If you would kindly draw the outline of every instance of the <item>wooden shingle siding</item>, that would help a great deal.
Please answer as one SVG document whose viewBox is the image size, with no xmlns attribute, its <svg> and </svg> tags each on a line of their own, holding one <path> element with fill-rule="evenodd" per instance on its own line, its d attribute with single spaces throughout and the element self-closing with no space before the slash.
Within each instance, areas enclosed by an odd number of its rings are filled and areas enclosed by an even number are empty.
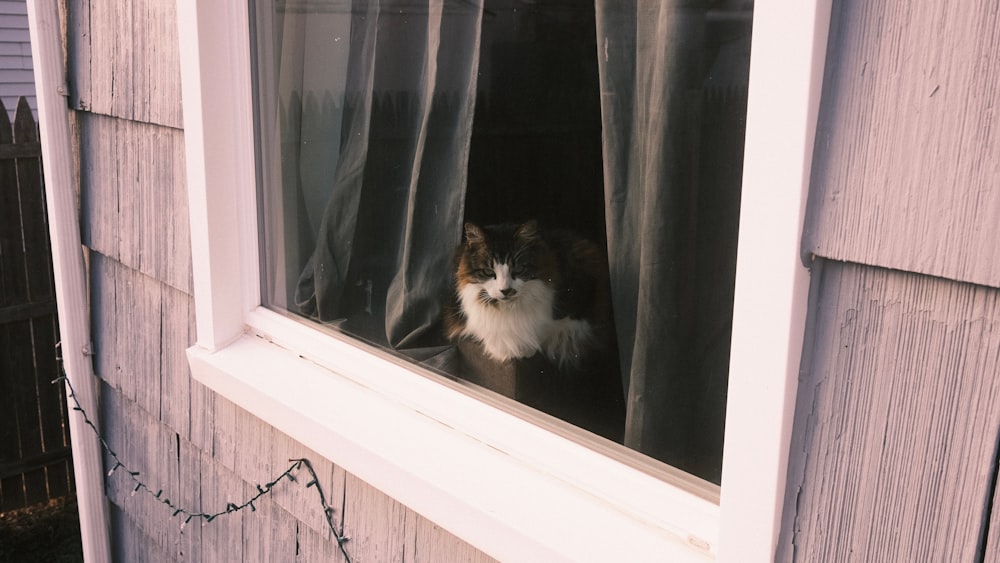
<svg viewBox="0 0 1000 563">
<path fill-rule="evenodd" d="M 200 546 L 200 559 L 206 561 L 246 561 L 244 543 L 256 542 L 256 539 L 244 541 L 243 532 L 244 520 L 257 516 L 243 511 L 215 519 L 212 523 L 202 527 L 202 536 Z M 212 459 L 207 452 L 202 452 L 202 469 L 200 477 L 200 504 L 208 511 L 216 511 L 215 507 L 223 507 L 234 499 L 242 499 L 248 492 L 246 483 L 228 469 Z"/>
<path fill-rule="evenodd" d="M 294 561 L 298 563 L 342 563 L 344 560 L 334 541 L 329 539 L 328 534 L 321 534 L 307 527 L 298 528 L 298 534 L 296 539 L 298 548 Z M 355 556 L 352 561 L 360 561 Z M 403 560 L 400 556 L 399 560 Z"/>
<path fill-rule="evenodd" d="M 159 363 L 160 385 L 160 420 L 171 428 L 186 440 L 191 440 L 194 414 L 193 402 L 194 398 L 193 383 L 187 361 L 186 349 L 194 343 L 196 335 L 193 297 L 164 283 L 160 285 L 160 310 L 162 326 L 170 328 L 161 334 L 159 341 L 160 345 Z"/>
<path fill-rule="evenodd" d="M 337 525 L 346 518 L 345 532 L 353 539 L 347 545 L 355 561 L 454 561 L 487 562 L 493 560 L 294 441 L 219 396 L 214 397 L 217 408 L 202 415 L 216 420 L 215 452 L 198 449 L 109 385 L 102 388 L 103 417 L 117 420 L 105 433 L 118 455 L 130 463 L 142 481 L 177 496 L 168 498 L 186 507 L 212 512 L 222 509 L 230 502 L 240 502 L 254 495 L 257 484 L 266 483 L 288 467 L 288 459 L 304 457 L 311 460 L 330 503 L 334 508 Z M 142 533 L 150 544 L 147 553 L 167 553 L 172 559 L 209 561 L 254 560 L 291 561 L 297 552 L 301 561 L 340 561 L 339 550 L 330 536 L 315 489 L 305 487 L 304 473 L 294 482 L 283 481 L 270 494 L 255 503 L 255 509 L 220 517 L 205 526 L 197 519 L 180 531 L 181 519 L 145 493 L 132 494 L 134 485 L 122 468 L 107 478 L 107 496 L 129 522 L 122 540 L 134 541 L 133 534 Z M 258 554 L 269 554 L 271 559 L 257 559 Z M 125 546 L 127 552 L 138 548 Z"/>
<path fill-rule="evenodd" d="M 217 420 L 213 461 L 238 475 L 253 487 L 257 484 L 267 483 L 289 467 L 291 459 L 307 458 L 311 461 L 328 500 L 342 499 L 344 478 L 341 470 L 314 452 L 293 441 L 258 418 L 217 395 L 212 416 Z M 271 493 L 268 498 L 296 517 L 301 526 L 309 527 L 318 532 L 325 533 L 328 528 L 316 491 L 305 487 L 307 473 L 303 472 L 295 476 L 303 478 L 295 483 L 284 482 Z M 337 513 L 334 517 L 339 521 L 341 507 L 336 503 Z"/>
<path fill-rule="evenodd" d="M 94 345 L 94 367 L 97 375 L 186 438 L 191 436 L 191 381 L 184 351 L 194 342 L 193 302 L 189 295 L 159 281 L 129 268 L 96 252 L 90 255 L 92 315 L 92 334 Z"/>
<path fill-rule="evenodd" d="M 313 453 L 297 447 L 287 438 L 273 439 L 268 427 L 258 420 L 242 428 L 241 435 L 257 434 L 256 443 L 245 443 L 246 449 L 240 452 L 243 469 L 257 464 L 258 469 L 249 475 L 239 475 L 208 452 L 196 448 L 115 390 L 105 385 L 102 395 L 105 417 L 113 417 L 119 424 L 106 430 L 109 442 L 131 471 L 139 471 L 139 479 L 156 490 L 162 487 L 165 497 L 186 509 L 213 513 L 223 509 L 231 502 L 241 503 L 256 494 L 256 485 L 268 482 L 289 466 L 287 455 L 311 457 L 319 472 L 325 464 Z M 304 486 L 306 481 L 283 482 L 269 495 L 255 502 L 254 509 L 222 516 L 205 525 L 201 519 L 193 520 L 181 530 L 182 516 L 172 517 L 172 511 L 145 492 L 133 493 L 134 483 L 121 467 L 106 479 L 107 497 L 150 542 L 150 548 L 167 551 L 182 559 L 212 561 L 247 560 L 233 555 L 283 544 L 287 549 L 283 555 L 270 560 L 283 561 L 295 556 L 295 531 L 306 528 L 302 520 L 316 523 L 316 528 L 326 531 L 315 490 Z M 320 476 L 321 484 L 328 493 L 335 489 L 332 465 L 326 462 L 326 477 Z M 302 513 L 294 516 L 288 509 L 302 508 Z M 111 468 L 115 463 L 109 458 L 106 465 Z"/>
<path fill-rule="evenodd" d="M 490 563 L 492 559 L 426 519 L 419 518 L 413 512 L 408 513 L 407 540 L 404 554 L 410 555 L 405 558 L 409 561 L 432 563 L 439 561 L 438 554 L 449 554 L 451 561 L 465 563 Z"/>
<path fill-rule="evenodd" d="M 848 0 L 834 3 L 803 245 L 803 254 L 815 256 L 807 337 L 798 394 L 778 561 L 981 561 L 984 545 L 998 553 L 998 520 L 988 518 L 995 493 L 1000 425 L 1000 274 L 1000 114 L 1000 5 L 974 2 L 924 3 Z"/>
<path fill-rule="evenodd" d="M 847 0 L 834 4 L 810 202 L 810 220 L 806 223 L 805 252 L 834 259 L 868 264 L 1000 287 L 1000 143 L 996 142 L 1000 124 L 1000 4 L 993 2 L 931 2 Z"/>
<path fill-rule="evenodd" d="M 160 283 L 95 252 L 90 255 L 92 318 L 92 336 L 94 348 L 94 368 L 96 375 L 153 415 L 158 417 L 160 410 L 160 383 L 159 378 L 161 321 L 160 312 Z"/>
<path fill-rule="evenodd" d="M 345 500 L 344 515 L 352 515 L 349 526 L 345 528 L 345 533 L 351 538 L 350 545 L 352 558 L 362 561 L 390 561 L 394 555 L 403 553 L 406 525 L 406 511 L 402 505 L 350 475 L 347 484 L 352 494 Z"/>
<path fill-rule="evenodd" d="M 183 127 L 179 57 L 175 3 L 161 0 L 82 0 L 73 4 L 68 13 L 68 38 L 70 58 L 70 100 L 73 107 L 90 112 L 176 128 Z"/>
<path fill-rule="evenodd" d="M 812 279 L 818 300 L 811 313 L 812 335 L 800 382 L 779 561 L 975 561 L 985 523 L 985 509 L 993 494 L 997 433 L 1000 421 L 1000 290 L 922 275 L 830 261 Z"/>
<path fill-rule="evenodd" d="M 191 293 L 191 252 L 185 176 L 183 131 L 83 112 L 80 118 L 81 184 L 83 213 L 85 218 L 82 235 L 84 244 L 106 256 L 185 292 Z"/>
<path fill-rule="evenodd" d="M 135 485 L 126 470 L 139 471 L 138 478 L 156 492 L 162 488 L 167 498 L 177 502 L 197 500 L 197 496 L 183 499 L 177 496 L 187 493 L 180 485 L 179 451 L 175 433 L 118 391 L 108 386 L 103 386 L 101 392 L 102 418 L 116 420 L 117 424 L 105 425 L 104 432 L 108 442 L 127 468 L 119 468 L 105 478 L 106 494 L 110 502 L 119 507 L 148 538 L 155 545 L 163 547 L 179 545 L 180 537 L 179 520 L 169 520 L 170 511 L 149 495 L 140 491 L 133 494 Z M 116 464 L 109 456 L 105 456 L 105 465 L 109 470 Z"/>
<path fill-rule="evenodd" d="M 243 519 L 243 535 L 250 540 L 244 543 L 244 561 L 292 561 L 296 553 L 296 545 L 302 545 L 302 534 L 296 530 L 311 530 L 300 526 L 297 520 L 270 500 L 262 498 L 260 503 L 255 503 L 257 513 Z M 322 558 L 316 557 L 315 560 L 337 561 L 333 553 L 336 549 L 335 544 L 324 540 L 307 550 L 311 555 L 319 551 L 327 556 Z"/>
<path fill-rule="evenodd" d="M 112 555 L 113 561 L 135 563 L 169 563 L 174 561 L 189 560 L 177 556 L 175 550 L 168 551 L 161 547 L 150 542 L 147 536 L 135 526 L 135 522 L 116 506 L 111 504 L 109 511 L 112 539 Z"/>
</svg>

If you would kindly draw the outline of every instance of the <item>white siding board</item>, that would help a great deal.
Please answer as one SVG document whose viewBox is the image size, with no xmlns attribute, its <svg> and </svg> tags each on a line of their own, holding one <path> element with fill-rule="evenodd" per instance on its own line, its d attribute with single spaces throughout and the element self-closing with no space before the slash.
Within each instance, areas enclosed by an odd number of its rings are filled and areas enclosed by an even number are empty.
<svg viewBox="0 0 1000 563">
<path fill-rule="evenodd" d="M 37 116 L 37 105 L 32 105 L 34 98 L 34 85 L 30 82 L 17 82 L 15 83 L 8 83 L 0 85 L 0 94 L 4 99 L 4 105 L 12 107 L 8 112 L 15 112 L 19 97 L 23 96 L 28 98 L 29 106 Z"/>
<path fill-rule="evenodd" d="M 23 43 L 30 43 L 30 33 L 27 28 L 27 20 L 18 17 L 0 16 L 0 34 L 2 34 L 4 42 Z"/>
<path fill-rule="evenodd" d="M 1000 288 L 1000 192 L 996 188 L 1000 181 L 1000 111 L 995 104 L 1000 97 L 1000 3 L 848 0 L 835 4 L 818 131 L 805 251 L 829 258 L 922 273 Z"/>
<path fill-rule="evenodd" d="M 12 68 L 4 71 L 4 82 L 7 84 L 28 84 L 33 86 L 34 76 L 29 61 L 26 62 L 30 65 L 26 68 Z"/>
<path fill-rule="evenodd" d="M 8 42 L 0 39 L 0 55 L 5 56 L 15 56 L 20 59 L 26 57 L 30 60 L 30 44 L 18 42 Z M 27 66 L 31 67 L 30 61 Z"/>
<path fill-rule="evenodd" d="M 33 73 L 31 60 L 24 57 L 19 54 L 4 54 L 2 49 L 0 49 L 0 78 L 3 82 L 16 81 L 23 81 L 33 83 Z M 28 77 L 31 80 L 23 80 Z"/>
<path fill-rule="evenodd" d="M 0 14 L 11 15 L 20 15 L 27 16 L 27 5 L 26 0 L 0 0 Z"/>
<path fill-rule="evenodd" d="M 26 14 L 11 14 L 0 11 L 0 34 L 4 34 L 5 31 L 9 30 L 28 31 L 28 19 Z"/>
<path fill-rule="evenodd" d="M 1000 293 L 995 289 L 920 275 L 827 261 L 814 288 L 819 299 L 811 314 L 814 336 L 799 387 L 779 560 L 824 561 L 860 560 L 909 561 L 975 561 L 987 503 L 991 499 L 1000 411 Z"/>
</svg>

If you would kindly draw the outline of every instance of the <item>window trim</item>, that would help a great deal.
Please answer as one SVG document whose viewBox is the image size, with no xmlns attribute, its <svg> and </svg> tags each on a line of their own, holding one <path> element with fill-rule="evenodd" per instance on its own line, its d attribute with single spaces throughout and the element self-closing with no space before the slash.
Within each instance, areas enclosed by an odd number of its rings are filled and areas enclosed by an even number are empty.
<svg viewBox="0 0 1000 563">
<path fill-rule="evenodd" d="M 808 272 L 798 259 L 830 12 L 829 1 L 757 0 L 755 8 L 734 326 L 721 499 L 717 488 L 653 463 L 645 469 L 619 459 L 613 445 L 589 447 L 566 437 L 576 430 L 541 414 L 534 423 L 463 391 L 461 383 L 423 375 L 400 361 L 260 307 L 248 8 L 246 0 L 177 0 L 178 13 L 197 341 L 187 353 L 194 378 L 482 551 L 502 560 L 633 560 L 772 559 L 779 529 L 796 383 L 804 331 Z"/>
</svg>

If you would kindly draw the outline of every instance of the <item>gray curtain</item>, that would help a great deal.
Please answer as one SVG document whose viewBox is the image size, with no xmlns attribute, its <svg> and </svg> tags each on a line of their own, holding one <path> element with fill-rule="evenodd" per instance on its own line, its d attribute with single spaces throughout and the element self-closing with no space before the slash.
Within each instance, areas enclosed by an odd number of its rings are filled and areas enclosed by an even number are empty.
<svg viewBox="0 0 1000 563">
<path fill-rule="evenodd" d="M 295 299 L 300 311 L 323 321 L 346 320 L 348 330 L 394 348 L 415 348 L 440 342 L 438 324 L 443 294 L 447 292 L 451 250 L 460 240 L 479 55 L 481 7 L 465 1 L 420 0 L 355 2 L 352 12 L 340 158 L 314 251 L 299 281 Z"/>
<path fill-rule="evenodd" d="M 599 223 L 603 210 L 622 383 L 627 400 L 625 445 L 704 478 L 718 482 L 721 467 L 749 53 L 749 5 L 741 0 L 595 0 L 596 48 L 600 102 L 602 147 L 598 147 L 595 120 L 593 151 L 577 153 L 575 167 L 599 178 L 598 151 L 603 151 L 604 206 L 601 210 L 599 179 L 584 191 L 572 175 L 560 174 L 546 191 L 516 180 L 495 189 L 488 176 L 513 177 L 530 166 L 528 157 L 497 159 L 498 150 L 480 135 L 480 153 L 487 146 L 480 187 L 467 190 L 484 10 L 481 3 L 462 0 L 397 0 L 338 2 L 308 4 L 342 6 L 327 26 L 317 13 L 276 15 L 274 67 L 281 87 L 279 123 L 261 124 L 281 131 L 280 159 L 264 164 L 262 174 L 280 178 L 282 201 L 268 201 L 265 230 L 281 230 L 283 245 L 267 248 L 273 304 L 342 326 L 347 332 L 424 359 L 444 344 L 438 324 L 442 304 L 449 298 L 450 259 L 467 212 L 480 216 L 547 213 L 538 208 L 548 195 L 587 228 Z M 482 64 L 519 71 L 523 66 L 509 64 L 512 48 L 531 56 L 535 47 L 500 37 Z M 523 136 L 498 137 L 511 132 L 501 117 L 488 127 L 502 146 L 527 142 Z M 538 89 L 516 88 L 507 97 L 530 108 Z M 342 93 L 308 95 L 315 84 L 347 85 Z M 557 46 L 574 39 L 546 38 L 540 25 L 537 37 Z M 537 165 L 543 172 L 560 169 L 544 159 Z M 580 136 L 579 127 L 559 133 Z M 569 56 L 556 49 L 553 60 Z"/>
<path fill-rule="evenodd" d="M 739 199 L 743 125 L 742 113 L 728 119 L 719 112 L 728 106 L 745 107 L 737 88 L 712 84 L 733 70 L 746 76 L 739 62 L 748 52 L 748 33 L 731 54 L 719 52 L 735 47 L 716 44 L 706 34 L 711 19 L 706 2 L 687 0 L 597 0 L 598 57 L 601 83 L 607 235 L 612 290 L 627 413 L 625 445 L 711 480 L 718 481 L 721 465 Z M 712 93 L 721 95 L 722 103 L 713 103 Z M 719 68 L 734 60 L 737 68 Z"/>
</svg>

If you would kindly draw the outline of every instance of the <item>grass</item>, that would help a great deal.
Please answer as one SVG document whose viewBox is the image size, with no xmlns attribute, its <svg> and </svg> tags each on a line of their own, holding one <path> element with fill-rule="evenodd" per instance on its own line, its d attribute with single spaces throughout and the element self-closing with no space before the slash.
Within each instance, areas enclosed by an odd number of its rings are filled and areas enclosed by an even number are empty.
<svg viewBox="0 0 1000 563">
<path fill-rule="evenodd" d="M 41 504 L 16 510 L 0 513 L 0 563 L 18 563 L 41 562 L 66 563 L 83 561 L 78 512 L 75 496 L 68 496 Z"/>
</svg>

